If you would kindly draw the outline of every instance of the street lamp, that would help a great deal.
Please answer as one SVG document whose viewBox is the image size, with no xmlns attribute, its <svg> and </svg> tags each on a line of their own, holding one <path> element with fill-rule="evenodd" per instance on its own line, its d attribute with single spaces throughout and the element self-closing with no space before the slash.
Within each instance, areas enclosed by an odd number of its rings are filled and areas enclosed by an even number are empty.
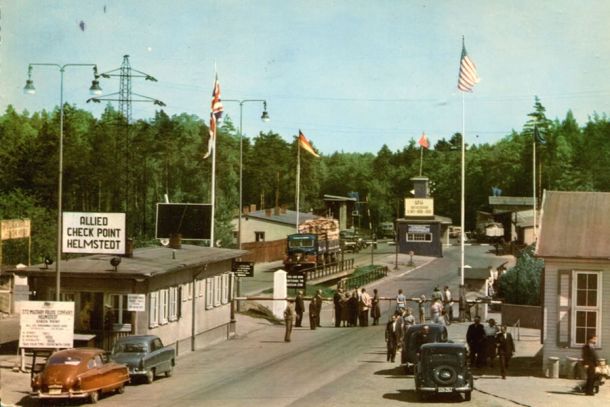
<svg viewBox="0 0 610 407">
<path fill-rule="evenodd" d="M 89 90 L 92 95 L 98 95 L 103 92 L 99 85 L 97 68 L 97 64 L 66 64 L 62 65 L 55 63 L 30 63 L 28 66 L 28 77 L 23 93 L 33 95 L 36 91 L 32 78 L 33 66 L 48 66 L 58 68 L 60 73 L 60 128 L 59 151 L 58 186 L 58 203 L 57 226 L 57 242 L 56 265 L 56 301 L 60 301 L 60 286 L 61 264 L 62 240 L 62 203 L 63 181 L 63 165 L 64 111 L 63 93 L 64 77 L 65 68 L 70 67 L 92 67 L 94 78 Z"/>
<path fill-rule="evenodd" d="M 263 103 L 263 111 L 260 119 L 264 122 L 269 122 L 270 118 L 267 109 L 267 104 L 266 100 L 260 99 L 249 99 L 241 100 L 223 99 L 222 102 L 232 102 L 239 103 L 240 109 L 240 116 L 239 139 L 240 144 L 239 165 L 239 203 L 238 226 L 238 234 L 237 238 L 238 248 L 241 249 L 241 221 L 243 209 L 242 205 L 243 177 L 243 104 L 249 102 L 259 102 Z"/>
</svg>

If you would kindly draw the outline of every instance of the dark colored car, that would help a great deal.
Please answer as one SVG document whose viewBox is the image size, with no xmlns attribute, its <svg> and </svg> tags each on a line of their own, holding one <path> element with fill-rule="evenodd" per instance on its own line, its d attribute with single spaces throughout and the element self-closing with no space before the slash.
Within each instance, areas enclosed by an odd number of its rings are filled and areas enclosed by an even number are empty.
<svg viewBox="0 0 610 407">
<path fill-rule="evenodd" d="M 152 383 L 155 377 L 164 373 L 168 378 L 172 375 L 175 364 L 175 349 L 172 347 L 165 347 L 159 337 L 152 335 L 133 335 L 119 338 L 112 349 L 111 359 L 117 362 L 127 364 L 130 376 L 135 377 L 144 377 L 147 383 Z"/>
<path fill-rule="evenodd" d="M 473 388 L 473 377 L 468 364 L 468 351 L 465 344 L 453 343 L 429 343 L 421 346 L 419 355 L 419 359 L 416 365 L 414 376 L 416 392 L 420 400 L 425 399 L 427 395 L 432 394 L 463 393 L 465 401 L 470 401 Z"/>
<path fill-rule="evenodd" d="M 439 342 L 448 342 L 448 334 L 446 326 L 438 324 L 416 324 L 408 327 L 402 338 L 401 364 L 405 365 L 405 370 L 408 375 L 411 372 L 413 367 L 417 361 L 417 354 L 422 343 Z M 426 338 L 419 337 L 425 325 L 428 326 L 429 332 Z"/>
<path fill-rule="evenodd" d="M 75 348 L 55 352 L 48 359 L 42 371 L 34 375 L 31 382 L 32 396 L 40 400 L 41 405 L 50 400 L 63 399 L 82 399 L 89 398 L 92 403 L 96 403 L 102 394 L 112 392 L 123 393 L 125 384 L 130 380 L 128 369 L 125 365 L 109 361 L 105 350 L 94 348 Z"/>
</svg>

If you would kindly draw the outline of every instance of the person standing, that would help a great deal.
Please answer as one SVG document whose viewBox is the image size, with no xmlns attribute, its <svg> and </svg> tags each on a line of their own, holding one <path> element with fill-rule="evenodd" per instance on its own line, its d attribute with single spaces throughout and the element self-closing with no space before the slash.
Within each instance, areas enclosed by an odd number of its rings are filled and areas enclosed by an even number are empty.
<svg viewBox="0 0 610 407">
<path fill-rule="evenodd" d="M 509 362 L 512 356 L 515 352 L 515 347 L 513 339 L 511 334 L 507 330 L 507 326 L 503 323 L 500 329 L 495 338 L 498 357 L 499 357 L 500 371 L 503 380 L 506 378 L 506 371 L 508 368 Z"/>
<path fill-rule="evenodd" d="M 350 317 L 349 302 L 351 297 L 349 293 L 350 292 L 346 292 L 344 297 L 342 298 L 341 303 L 341 323 L 342 327 L 351 326 L 350 321 Z"/>
<path fill-rule="evenodd" d="M 359 302 L 359 323 L 362 328 L 368 326 L 369 311 L 371 304 L 371 299 L 369 294 L 367 293 L 365 288 L 363 287 L 361 291 Z"/>
<path fill-rule="evenodd" d="M 333 296 L 333 300 L 335 313 L 335 327 L 340 327 L 341 325 L 341 307 L 342 295 L 342 291 L 339 287 L 335 292 Z"/>
<path fill-rule="evenodd" d="M 317 323 L 317 327 L 321 327 L 321 314 L 323 301 L 322 296 L 322 290 L 317 290 L 317 291 L 314 297 L 316 309 L 316 313 L 317 319 L 316 318 Z"/>
<path fill-rule="evenodd" d="M 419 323 L 424 325 L 425 321 L 425 305 L 426 299 L 425 295 L 422 294 L 417 301 L 418 305 L 419 317 Z"/>
<path fill-rule="evenodd" d="M 315 330 L 318 325 L 317 320 L 318 319 L 317 314 L 317 308 L 316 303 L 314 298 L 312 298 L 309 304 L 309 318 L 310 328 L 311 330 Z"/>
<path fill-rule="evenodd" d="M 358 313 L 359 303 L 357 290 L 354 290 L 350 298 L 348 303 L 349 315 L 349 326 L 353 327 L 357 326 L 358 318 Z"/>
<path fill-rule="evenodd" d="M 431 301 L 439 300 L 442 301 L 442 294 L 440 288 L 437 286 L 436 286 L 433 291 L 432 295 L 431 296 Z"/>
<path fill-rule="evenodd" d="M 379 304 L 380 300 L 377 289 L 373 289 L 373 296 L 371 302 L 371 317 L 373 321 L 372 325 L 377 325 L 379 324 L 379 320 L 381 316 L 380 306 Z"/>
<path fill-rule="evenodd" d="M 485 331 L 483 326 L 480 322 L 480 317 L 475 315 L 474 323 L 470 324 L 467 331 L 466 339 L 470 349 L 470 360 L 471 366 L 482 367 L 483 358 L 483 352 L 485 337 Z"/>
<path fill-rule="evenodd" d="M 302 325 L 303 314 L 305 311 L 305 307 L 303 297 L 303 291 L 299 290 L 296 297 L 295 298 L 295 306 L 296 320 L 295 327 L 301 327 Z"/>
<path fill-rule="evenodd" d="M 285 331 L 285 336 L 284 341 L 286 342 L 290 342 L 291 340 L 291 336 L 294 318 L 295 315 L 291 302 L 287 302 L 286 307 L 284 311 Z"/>
<path fill-rule="evenodd" d="M 444 322 L 441 317 L 442 316 L 443 306 L 441 300 L 437 298 L 433 300 L 433 302 L 430 307 L 431 322 L 437 324 L 441 324 Z"/>
<path fill-rule="evenodd" d="M 398 294 L 396 298 L 396 310 L 398 310 L 402 313 L 406 306 L 406 297 L 403 293 L 403 289 L 398 289 Z"/>
<path fill-rule="evenodd" d="M 447 324 L 450 324 L 453 319 L 453 301 L 452 294 L 448 286 L 445 286 L 443 292 L 444 298 L 443 298 L 446 315 Z"/>
<path fill-rule="evenodd" d="M 586 395 L 594 395 L 595 369 L 597 365 L 599 360 L 595 347 L 597 339 L 596 335 L 592 335 L 588 337 L 587 343 L 583 346 L 582 350 L 582 354 L 583 364 L 586 370 L 586 380 L 584 390 Z"/>
<path fill-rule="evenodd" d="M 496 341 L 496 337 L 500 330 L 496 324 L 495 320 L 492 318 L 488 320 L 488 325 L 484 327 L 485 335 L 485 341 L 483 355 L 484 353 L 484 364 L 488 365 L 493 368 L 497 345 Z"/>
<path fill-rule="evenodd" d="M 387 323 L 385 333 L 385 339 L 387 347 L 387 362 L 394 362 L 398 346 L 400 342 L 401 332 L 401 327 L 399 323 L 400 314 L 397 310 L 394 315 L 392 315 L 389 322 Z"/>
</svg>

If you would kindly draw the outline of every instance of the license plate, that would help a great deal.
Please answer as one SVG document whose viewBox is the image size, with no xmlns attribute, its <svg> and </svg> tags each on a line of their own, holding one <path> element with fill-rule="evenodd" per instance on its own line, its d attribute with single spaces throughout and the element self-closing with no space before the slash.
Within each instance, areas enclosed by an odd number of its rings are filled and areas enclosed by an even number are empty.
<svg viewBox="0 0 610 407">
<path fill-rule="evenodd" d="M 449 387 L 440 387 L 436 390 L 440 393 L 449 393 L 453 392 L 453 388 Z"/>
<path fill-rule="evenodd" d="M 49 388 L 49 394 L 54 395 L 61 394 L 61 388 Z"/>
</svg>

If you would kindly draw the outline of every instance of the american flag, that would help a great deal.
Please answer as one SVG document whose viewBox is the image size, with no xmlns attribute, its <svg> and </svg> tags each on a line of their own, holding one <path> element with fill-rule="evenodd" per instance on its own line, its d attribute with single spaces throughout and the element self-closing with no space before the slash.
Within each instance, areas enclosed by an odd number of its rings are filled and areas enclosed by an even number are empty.
<svg viewBox="0 0 610 407">
<path fill-rule="evenodd" d="M 212 96 L 211 107 L 210 119 L 209 132 L 210 137 L 208 145 L 208 150 L 204 156 L 204 159 L 209 157 L 213 149 L 215 148 L 216 140 L 217 122 L 222 118 L 223 107 L 220 96 L 220 85 L 218 79 L 218 75 L 216 75 L 214 85 Z"/>
<path fill-rule="evenodd" d="M 458 85 L 458 89 L 463 92 L 472 92 L 474 85 L 480 81 L 480 79 L 477 73 L 476 67 L 473 61 L 469 57 L 466 50 L 465 45 L 463 39 L 463 46 L 461 58 L 460 63 L 460 67 Z"/>
</svg>

